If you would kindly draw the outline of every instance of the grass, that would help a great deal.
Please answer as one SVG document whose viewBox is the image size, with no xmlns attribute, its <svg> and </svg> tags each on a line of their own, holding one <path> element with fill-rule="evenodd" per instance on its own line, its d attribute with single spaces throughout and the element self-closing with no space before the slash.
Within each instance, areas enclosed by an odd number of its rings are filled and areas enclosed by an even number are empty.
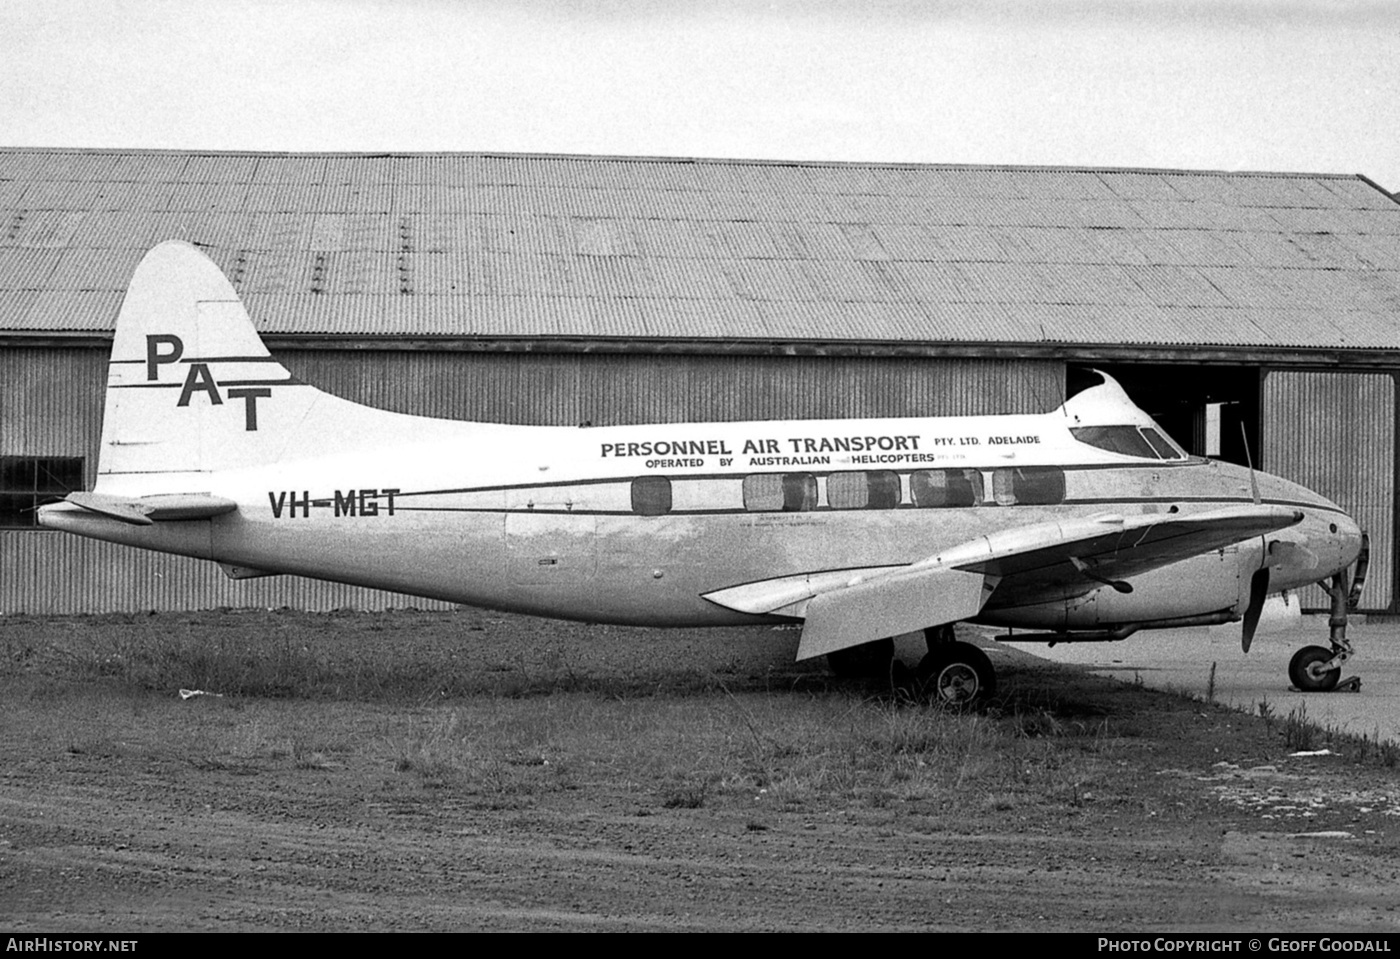
<svg viewBox="0 0 1400 959">
<path fill-rule="evenodd" d="M 1376 765 L 1387 768 L 1395 768 L 1400 761 L 1400 745 L 1392 739 L 1382 739 L 1378 726 L 1369 734 L 1355 734 L 1331 725 L 1322 725 L 1308 718 L 1306 703 L 1301 703 L 1280 720 L 1276 718 L 1275 711 L 1265 700 L 1256 705 L 1269 730 L 1278 725 L 1287 748 L 1299 752 L 1309 752 L 1325 748 L 1342 753 L 1360 764 Z"/>
<path fill-rule="evenodd" d="M 58 705 L 35 710 L 44 723 L 71 730 L 63 748 L 102 753 L 149 711 L 177 723 L 162 745 L 196 767 L 220 772 L 289 769 L 308 775 L 385 775 L 436 794 L 492 809 L 524 808 L 557 795 L 607 784 L 643 809 L 692 810 L 739 804 L 758 811 L 974 809 L 984 815 L 1073 814 L 1096 802 L 1137 803 L 1121 774 L 1148 739 L 1177 750 L 1183 724 L 1199 726 L 1202 714 L 1142 687 L 1041 666 L 1007 672 L 1000 697 L 984 710 L 956 712 L 917 702 L 887 685 L 834 681 L 819 667 L 793 667 L 789 651 L 756 648 L 766 633 L 737 635 L 734 648 L 659 656 L 655 631 L 620 631 L 599 637 L 590 628 L 477 615 L 208 614 L 185 616 L 63 618 L 28 622 L 0 620 L 0 692 L 12 701 Z M 1357 761 L 1394 767 L 1397 747 L 1379 736 L 1348 739 L 1311 723 L 1302 707 L 1281 718 L 1264 702 L 1257 708 L 1263 730 L 1295 751 L 1343 741 Z M 178 703 L 171 693 L 181 687 L 223 694 Z M 82 717 L 69 716 L 62 703 L 84 710 Z"/>
<path fill-rule="evenodd" d="M 428 710 L 410 724 L 384 730 L 379 746 L 396 772 L 414 777 L 425 786 L 482 798 L 492 806 L 527 805 L 550 792 L 618 782 L 643 805 L 669 809 L 697 809 L 716 803 L 758 803 L 773 810 L 792 811 L 838 804 L 850 808 L 882 809 L 894 806 L 940 807 L 972 793 L 994 792 L 1015 806 L 1031 795 L 1038 805 L 1081 805 L 1084 791 L 1110 771 L 1113 750 L 1100 727 L 1086 732 L 1068 723 L 1049 724 L 1037 717 L 1035 735 L 1025 734 L 1026 714 L 998 717 L 942 711 L 854 693 L 736 694 L 677 702 L 651 697 L 630 700 L 570 692 L 539 699 L 497 698 Z M 1064 752 L 1062 743 L 1083 738 L 1088 746 Z"/>
<path fill-rule="evenodd" d="M 626 657 L 624 668 L 589 666 L 584 645 L 518 642 L 485 661 L 456 661 L 477 647 L 450 632 L 451 617 L 339 616 L 210 613 L 192 616 L 98 617 L 0 623 L 8 698 L 32 704 L 70 702 L 108 717 L 77 748 L 100 751 L 144 709 L 201 719 L 166 742 L 199 768 L 222 771 L 289 768 L 315 775 L 367 764 L 430 790 L 501 808 L 528 805 L 551 793 L 604 782 L 622 783 L 645 806 L 682 811 L 738 801 L 781 810 L 811 809 L 833 802 L 857 808 L 946 804 L 971 791 L 993 792 L 1011 803 L 1081 803 L 1083 790 L 1103 774 L 1109 746 L 1108 721 L 1057 701 L 1059 679 L 1015 687 L 989 711 L 954 713 L 916 702 L 887 684 L 836 682 L 819 667 L 792 667 L 789 652 L 779 652 L 781 669 L 728 652 L 693 669 L 677 656 L 656 655 L 656 637 L 620 637 L 650 644 L 650 655 Z M 352 705 L 374 705 L 379 724 L 313 721 L 301 706 L 319 702 L 339 717 Z M 171 693 L 184 687 L 220 694 L 178 702 Z M 91 722 L 64 717 L 66 728 L 92 728 Z M 505 623 L 515 634 L 533 622 Z M 447 632 L 435 640 L 414 630 Z"/>
</svg>

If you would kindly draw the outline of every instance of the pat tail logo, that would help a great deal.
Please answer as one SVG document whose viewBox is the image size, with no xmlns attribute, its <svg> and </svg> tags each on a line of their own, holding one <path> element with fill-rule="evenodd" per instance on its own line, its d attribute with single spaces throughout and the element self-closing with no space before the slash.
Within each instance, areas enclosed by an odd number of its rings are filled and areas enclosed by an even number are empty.
<svg viewBox="0 0 1400 959">
<path fill-rule="evenodd" d="M 256 382 L 252 381 L 228 381 L 221 385 L 210 370 L 210 363 L 221 361 L 252 362 L 267 362 L 262 358 L 238 357 L 211 357 L 185 361 L 189 368 L 182 385 L 177 403 L 177 407 L 188 407 L 196 393 L 204 394 L 212 406 L 223 405 L 225 396 L 231 400 L 242 400 L 244 404 L 245 431 L 258 431 L 257 400 L 272 397 L 271 384 L 295 382 L 290 380 Z M 160 366 L 180 362 L 184 354 L 184 344 L 180 337 L 172 334 L 146 335 L 146 383 L 158 383 Z"/>
</svg>

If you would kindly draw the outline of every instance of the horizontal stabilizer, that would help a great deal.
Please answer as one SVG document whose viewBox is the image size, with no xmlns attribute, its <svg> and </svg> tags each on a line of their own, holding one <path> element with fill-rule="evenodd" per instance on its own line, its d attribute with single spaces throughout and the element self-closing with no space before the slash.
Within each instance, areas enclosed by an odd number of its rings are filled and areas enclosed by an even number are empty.
<svg viewBox="0 0 1400 959">
<path fill-rule="evenodd" d="M 906 572 L 888 573 L 814 596 L 806 606 L 805 621 L 796 659 L 802 660 L 867 642 L 976 616 L 996 583 L 996 578 L 952 569 L 923 567 Z"/>
<path fill-rule="evenodd" d="M 65 501 L 81 508 L 131 525 L 146 526 L 162 521 L 201 520 L 231 512 L 237 508 L 237 504 L 232 500 L 203 493 L 162 494 L 136 498 L 123 498 L 92 492 L 73 492 L 66 497 Z"/>
</svg>

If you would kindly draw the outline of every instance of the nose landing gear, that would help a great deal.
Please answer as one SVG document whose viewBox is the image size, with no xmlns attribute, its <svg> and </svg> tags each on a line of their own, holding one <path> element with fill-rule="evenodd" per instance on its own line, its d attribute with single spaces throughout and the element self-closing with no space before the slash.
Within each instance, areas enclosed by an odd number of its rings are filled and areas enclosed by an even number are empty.
<svg viewBox="0 0 1400 959">
<path fill-rule="evenodd" d="M 1363 535 L 1362 552 L 1357 562 L 1355 582 L 1348 588 L 1346 570 L 1334 574 L 1328 587 L 1331 603 L 1329 622 L 1331 649 L 1318 646 L 1305 646 L 1296 652 L 1289 663 L 1288 674 L 1293 687 L 1302 692 L 1359 691 L 1361 683 L 1359 676 L 1340 680 L 1341 666 L 1352 656 L 1354 649 L 1345 636 L 1349 611 L 1356 607 L 1368 564 L 1368 542 Z"/>
</svg>

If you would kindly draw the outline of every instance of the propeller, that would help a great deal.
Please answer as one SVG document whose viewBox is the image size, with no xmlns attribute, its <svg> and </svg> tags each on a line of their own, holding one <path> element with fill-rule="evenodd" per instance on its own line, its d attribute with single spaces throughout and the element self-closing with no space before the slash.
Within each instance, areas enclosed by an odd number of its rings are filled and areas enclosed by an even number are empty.
<svg viewBox="0 0 1400 959">
<path fill-rule="evenodd" d="M 1249 603 L 1244 614 L 1241 640 L 1243 653 L 1249 652 L 1268 592 L 1270 573 L 1267 567 L 1255 572 L 1251 578 Z"/>
</svg>

